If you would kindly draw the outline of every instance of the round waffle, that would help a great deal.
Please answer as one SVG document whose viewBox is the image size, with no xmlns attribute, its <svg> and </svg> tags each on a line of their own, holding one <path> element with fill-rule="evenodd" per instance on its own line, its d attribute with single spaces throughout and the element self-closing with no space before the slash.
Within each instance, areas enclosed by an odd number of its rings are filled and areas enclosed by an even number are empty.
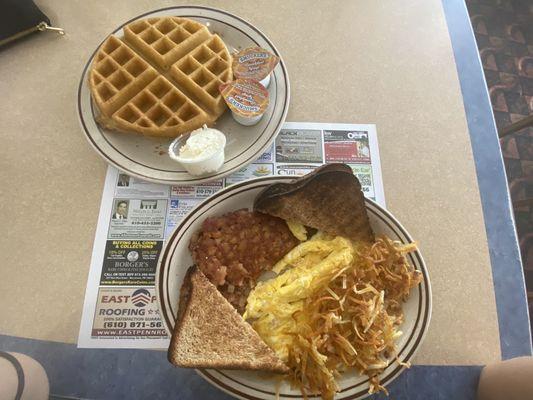
<svg viewBox="0 0 533 400">
<path fill-rule="evenodd" d="M 130 132 L 136 132 L 151 136 L 174 137 L 214 122 L 224 111 L 226 107 L 218 87 L 232 79 L 231 57 L 225 45 L 218 35 L 210 33 L 206 27 L 200 23 L 189 19 L 177 17 L 163 17 L 138 20 L 125 26 L 123 38 L 112 35 L 107 38 L 96 52 L 89 75 L 89 81 L 92 97 L 100 112 L 97 118 L 99 123 L 109 129 Z"/>
</svg>

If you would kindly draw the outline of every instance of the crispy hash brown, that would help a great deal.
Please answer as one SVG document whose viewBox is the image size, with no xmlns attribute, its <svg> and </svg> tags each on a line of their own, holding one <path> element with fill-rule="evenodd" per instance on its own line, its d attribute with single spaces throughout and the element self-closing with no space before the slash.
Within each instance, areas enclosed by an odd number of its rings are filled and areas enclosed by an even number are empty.
<svg viewBox="0 0 533 400">
<path fill-rule="evenodd" d="M 245 316 L 260 335 L 291 368 L 291 381 L 302 390 L 303 395 L 320 393 L 324 399 L 332 399 L 338 388 L 335 380 L 342 372 L 351 368 L 370 377 L 370 393 L 386 389 L 379 384 L 379 375 L 397 356 L 395 341 L 402 333 L 398 329 L 404 318 L 402 305 L 407 299 L 411 289 L 419 284 L 422 277 L 408 262 L 405 255 L 417 248 L 415 244 L 403 245 L 386 237 L 380 237 L 373 243 L 354 243 L 340 237 L 333 238 L 323 234 L 318 234 L 289 252 L 273 269 L 281 274 L 270 281 L 262 282 L 250 293 Z"/>
<path fill-rule="evenodd" d="M 243 209 L 220 216 L 207 218 L 202 225 L 202 229 L 192 239 L 189 246 L 193 260 L 207 277 L 220 291 L 236 309 L 243 312 L 248 294 L 255 285 L 257 279 L 261 273 L 272 268 L 274 264 L 299 243 L 290 231 L 285 222 L 279 218 Z"/>
</svg>

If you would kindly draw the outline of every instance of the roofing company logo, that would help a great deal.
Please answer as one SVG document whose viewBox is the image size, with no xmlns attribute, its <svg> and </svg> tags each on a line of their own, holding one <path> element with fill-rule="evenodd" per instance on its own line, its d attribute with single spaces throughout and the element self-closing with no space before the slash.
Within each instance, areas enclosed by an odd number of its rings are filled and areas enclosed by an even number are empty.
<svg viewBox="0 0 533 400">
<path fill-rule="evenodd" d="M 150 303 L 151 299 L 151 296 L 148 290 L 144 289 L 139 289 L 132 293 L 132 295 L 131 300 L 134 305 L 138 307 L 143 307 Z"/>
</svg>

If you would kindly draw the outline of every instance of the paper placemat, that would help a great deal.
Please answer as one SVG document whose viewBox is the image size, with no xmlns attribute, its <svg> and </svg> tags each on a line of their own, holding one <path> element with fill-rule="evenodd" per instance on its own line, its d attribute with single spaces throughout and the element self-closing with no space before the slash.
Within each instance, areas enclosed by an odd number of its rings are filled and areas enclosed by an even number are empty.
<svg viewBox="0 0 533 400">
<path fill-rule="evenodd" d="M 191 186 L 175 186 L 149 183 L 122 173 L 112 166 L 108 168 L 103 193 L 85 298 L 78 342 L 78 347 L 102 348 L 167 348 L 169 340 L 159 315 L 154 286 L 158 258 L 166 239 L 187 213 L 203 200 L 223 188 L 244 180 L 271 175 L 301 176 L 326 163 L 340 162 L 347 163 L 359 179 L 366 196 L 385 206 L 376 129 L 374 125 L 346 124 L 285 123 L 271 148 L 254 162 L 226 178 L 203 184 Z"/>
</svg>

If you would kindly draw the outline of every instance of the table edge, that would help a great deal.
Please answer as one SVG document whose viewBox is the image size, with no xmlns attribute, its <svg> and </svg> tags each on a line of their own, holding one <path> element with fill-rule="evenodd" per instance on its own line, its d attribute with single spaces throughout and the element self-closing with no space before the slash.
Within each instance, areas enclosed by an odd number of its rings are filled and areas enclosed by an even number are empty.
<svg viewBox="0 0 533 400">
<path fill-rule="evenodd" d="M 475 164 L 488 244 L 496 301 L 500 338 L 501 358 L 505 359 L 532 354 L 531 330 L 524 275 L 505 170 L 489 95 L 473 30 L 464 0 L 442 0 L 443 7 L 456 64 Z"/>
</svg>

